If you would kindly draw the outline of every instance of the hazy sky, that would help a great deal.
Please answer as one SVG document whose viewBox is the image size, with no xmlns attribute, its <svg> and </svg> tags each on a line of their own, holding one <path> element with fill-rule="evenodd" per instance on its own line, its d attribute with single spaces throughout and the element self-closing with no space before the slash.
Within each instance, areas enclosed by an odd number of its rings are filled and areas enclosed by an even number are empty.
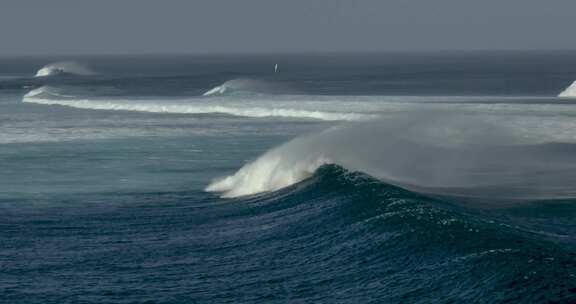
<svg viewBox="0 0 576 304">
<path fill-rule="evenodd" d="M 521 49 L 576 49 L 576 0 L 330 0 L 91 0 L 0 0 L 0 55 L 133 53 L 282 52 L 437 50 Z"/>
</svg>

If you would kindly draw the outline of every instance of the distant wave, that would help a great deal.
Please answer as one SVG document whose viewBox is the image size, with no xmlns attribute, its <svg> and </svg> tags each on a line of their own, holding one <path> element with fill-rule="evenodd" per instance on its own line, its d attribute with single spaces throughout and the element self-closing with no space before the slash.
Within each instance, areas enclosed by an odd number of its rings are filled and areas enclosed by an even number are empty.
<svg viewBox="0 0 576 304">
<path fill-rule="evenodd" d="M 144 100 L 83 98 L 65 94 L 55 87 L 44 86 L 26 93 L 22 101 L 30 103 L 67 106 L 77 108 L 101 110 L 116 110 L 161 113 L 188 114 L 202 114 L 217 113 L 248 117 L 275 117 L 302 118 L 324 120 L 363 120 L 377 117 L 376 115 L 365 113 L 351 113 L 337 107 L 332 107 L 332 112 L 329 108 L 322 111 L 322 105 L 311 104 L 307 107 L 294 102 L 277 103 L 267 100 L 253 101 L 219 99 L 220 102 L 212 101 L 208 102 L 201 98 L 181 100 Z"/>
<path fill-rule="evenodd" d="M 559 97 L 570 98 L 576 98 L 576 81 L 573 82 L 573 83 L 562 92 L 559 95 Z"/>
<path fill-rule="evenodd" d="M 68 95 L 61 93 L 61 90 L 55 87 L 49 86 L 43 86 L 38 88 L 37 88 L 30 91 L 26 94 L 24 98 L 27 99 L 27 98 L 40 100 L 42 99 L 46 99 L 69 98 L 73 98 L 76 96 L 72 95 Z"/>
<path fill-rule="evenodd" d="M 230 94 L 267 94 L 284 93 L 288 93 L 288 88 L 278 83 L 268 82 L 270 81 L 251 79 L 240 78 L 227 81 L 222 84 L 215 87 L 205 92 L 202 96 L 214 96 Z"/>
<path fill-rule="evenodd" d="M 323 165 L 332 164 L 341 166 L 349 170 L 363 172 L 395 185 L 434 193 L 476 196 L 479 189 L 491 189 L 480 193 L 483 197 L 508 197 L 518 199 L 525 197 L 576 197 L 576 188 L 570 183 L 576 176 L 572 173 L 576 166 L 575 143 L 565 146 L 550 145 L 540 142 L 527 140 L 507 128 L 483 119 L 459 115 L 453 112 L 423 112 L 403 115 L 394 118 L 349 124 L 298 138 L 267 152 L 252 162 L 245 165 L 232 175 L 214 181 L 207 187 L 207 191 L 222 193 L 222 197 L 235 197 L 279 190 L 309 178 Z"/>
<path fill-rule="evenodd" d="M 58 105 L 78 108 L 100 110 L 115 110 L 160 113 L 191 114 L 203 114 L 216 113 L 255 118 L 274 117 L 313 119 L 333 121 L 364 121 L 395 113 L 429 110 L 466 111 L 476 114 L 505 115 L 528 115 L 546 112 L 547 115 L 576 115 L 576 107 L 570 104 L 521 104 L 531 98 L 519 97 L 456 97 L 434 96 L 427 97 L 415 96 L 335 96 L 287 95 L 213 96 L 209 98 L 198 97 L 175 99 L 177 98 L 159 98 L 155 99 L 134 97 L 124 98 L 99 96 L 92 90 L 86 90 L 81 87 L 61 87 L 45 86 L 31 91 L 23 97 L 23 102 L 52 105 Z"/>
<path fill-rule="evenodd" d="M 49 64 L 39 69 L 35 75 L 35 77 L 46 77 L 50 76 L 71 75 L 80 75 L 84 76 L 95 75 L 96 73 L 85 65 L 76 62 L 70 61 L 63 61 Z"/>
</svg>

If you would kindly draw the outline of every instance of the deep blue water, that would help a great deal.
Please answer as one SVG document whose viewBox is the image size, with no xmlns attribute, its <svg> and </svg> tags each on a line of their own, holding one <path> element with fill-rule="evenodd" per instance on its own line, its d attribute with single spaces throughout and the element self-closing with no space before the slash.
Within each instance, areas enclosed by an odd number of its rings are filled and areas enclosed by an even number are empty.
<svg viewBox="0 0 576 304">
<path fill-rule="evenodd" d="M 470 53 L 324 55 L 200 56 L 25 58 L 0 58 L 0 303 L 552 303 L 575 303 L 576 295 L 576 99 L 555 97 L 576 79 L 576 56 L 565 52 Z M 37 71 L 50 64 L 46 76 L 34 77 Z"/>
</svg>

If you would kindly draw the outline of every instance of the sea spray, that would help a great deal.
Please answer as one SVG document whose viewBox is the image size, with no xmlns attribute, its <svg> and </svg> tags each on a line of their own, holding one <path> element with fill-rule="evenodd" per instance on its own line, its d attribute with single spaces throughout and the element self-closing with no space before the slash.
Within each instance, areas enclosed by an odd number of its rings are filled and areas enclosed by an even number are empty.
<svg viewBox="0 0 576 304">
<path fill-rule="evenodd" d="M 215 180 L 205 190 L 221 192 L 223 197 L 234 197 L 278 190 L 304 180 L 313 174 L 316 169 L 325 164 L 336 164 L 353 171 L 360 171 L 394 184 L 414 189 L 426 189 L 431 192 L 440 192 L 444 194 L 471 195 L 470 189 L 491 188 L 493 192 L 486 191 L 482 194 L 487 197 L 491 195 L 518 197 L 514 192 L 500 193 L 498 188 L 527 188 L 520 192 L 525 196 L 558 197 L 568 193 L 572 187 L 567 181 L 573 178 L 564 174 L 567 168 L 575 167 L 576 159 L 571 151 L 560 151 L 553 146 L 534 149 L 532 144 L 513 130 L 498 125 L 483 117 L 453 112 L 433 111 L 409 113 L 392 118 L 346 124 L 295 139 L 268 152 L 244 166 L 231 176 Z"/>
<path fill-rule="evenodd" d="M 77 62 L 71 61 L 64 61 L 60 62 L 57 62 L 46 65 L 37 71 L 34 77 L 43 77 L 63 75 L 77 75 L 84 76 L 95 75 L 95 72 L 85 65 Z"/>
</svg>

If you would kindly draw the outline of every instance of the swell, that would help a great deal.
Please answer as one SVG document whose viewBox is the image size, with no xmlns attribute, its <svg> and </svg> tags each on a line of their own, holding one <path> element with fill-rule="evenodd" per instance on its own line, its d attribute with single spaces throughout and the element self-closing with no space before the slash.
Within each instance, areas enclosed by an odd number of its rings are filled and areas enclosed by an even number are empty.
<svg viewBox="0 0 576 304">
<path fill-rule="evenodd" d="M 363 174 L 348 171 L 338 166 L 322 166 L 307 180 L 277 192 L 225 201 L 193 191 L 142 191 L 91 196 L 74 196 L 75 200 L 97 204 L 111 200 L 131 204 L 112 210 L 99 208 L 55 208 L 47 214 L 27 209 L 27 213 L 5 216 L 5 221 L 14 228 L 6 232 L 10 252 L 24 252 L 10 257 L 17 261 L 6 268 L 5 275 L 12 276 L 27 273 L 80 270 L 86 279 L 78 280 L 75 275 L 64 282 L 73 287 L 59 290 L 60 299 L 84 296 L 82 292 L 97 285 L 99 290 L 117 290 L 117 277 L 127 278 L 124 287 L 140 290 L 164 281 L 166 290 L 172 290 L 175 283 L 190 292 L 179 298 L 180 289 L 176 290 L 174 298 L 210 303 L 217 299 L 225 299 L 230 302 L 243 302 L 249 297 L 260 303 L 310 302 L 352 303 L 377 301 L 393 303 L 433 303 L 469 301 L 473 303 L 524 302 L 573 302 L 575 282 L 570 276 L 575 270 L 571 250 L 552 241 L 511 226 L 512 222 L 502 220 L 492 214 L 456 208 L 440 200 L 434 199 L 381 182 Z M 45 239 L 47 231 L 58 235 L 81 234 L 78 248 L 70 248 L 69 237 L 53 237 L 49 246 L 32 242 L 13 242 L 19 233 Z M 150 295 L 136 292 L 122 298 L 137 301 L 144 297 L 162 302 L 166 294 L 157 295 L 155 287 Z M 29 260 L 39 255 L 44 256 L 31 268 Z M 155 237 L 159 231 L 166 232 L 170 237 Z M 140 278 L 155 278 L 148 286 Z M 8 293 L 15 300 L 20 294 Z"/>
<path fill-rule="evenodd" d="M 495 229 L 506 229 L 515 230 L 515 234 L 524 234 L 529 237 L 539 237 L 543 239 L 558 241 L 567 240 L 576 246 L 574 234 L 576 227 L 568 225 L 553 227 L 564 220 L 564 224 L 571 223 L 570 219 L 576 215 L 576 198 L 544 200 L 532 200 L 529 204 L 519 205 L 513 205 L 495 209 L 476 208 L 477 206 L 469 204 L 464 204 L 455 197 L 450 198 L 408 189 L 391 184 L 369 175 L 361 172 L 351 171 L 341 166 L 333 164 L 326 164 L 321 166 L 306 179 L 274 192 L 269 192 L 251 196 L 244 196 L 233 199 L 240 203 L 255 204 L 263 208 L 259 211 L 266 213 L 285 208 L 300 208 L 304 205 L 309 205 L 311 201 L 316 201 L 320 204 L 331 204 L 336 202 L 343 205 L 347 208 L 360 208 L 364 212 L 341 213 L 337 216 L 345 218 L 354 214 L 363 214 L 359 217 L 352 216 L 353 220 L 347 223 L 366 220 L 365 216 L 372 217 L 381 217 L 386 210 L 382 206 L 391 203 L 385 207 L 394 207 L 394 211 L 405 212 L 415 205 L 443 215 L 437 219 L 436 224 L 443 224 L 446 219 L 442 217 L 457 217 L 463 221 L 471 222 L 476 221 L 485 224 L 497 224 Z M 563 234 L 545 233 L 547 229 L 560 231 L 564 229 Z M 359 205 L 350 203 L 360 198 L 366 201 Z M 546 219 L 555 223 L 545 227 Z M 537 230 L 527 231 L 536 226 L 540 226 Z M 417 220 L 429 220 L 421 218 Z"/>
<path fill-rule="evenodd" d="M 298 263 L 298 271 L 290 278 L 309 281 L 313 287 L 316 280 L 322 282 L 323 273 L 330 278 L 330 287 L 345 282 L 346 286 L 355 286 L 355 277 L 365 284 L 382 287 L 370 290 L 381 299 L 410 301 L 410 290 L 417 289 L 427 294 L 427 299 L 461 299 L 474 294 L 483 298 L 486 303 L 495 302 L 494 293 L 500 293 L 505 298 L 525 300 L 532 299 L 549 299 L 566 300 L 574 298 L 574 281 L 569 278 L 576 270 L 571 258 L 573 243 L 566 245 L 561 236 L 552 236 L 547 229 L 559 224 L 562 216 L 549 216 L 546 228 L 534 226 L 543 219 L 532 216 L 524 216 L 517 210 L 495 212 L 461 207 L 452 202 L 434 198 L 388 184 L 361 173 L 349 171 L 337 165 L 322 165 L 306 180 L 275 192 L 233 199 L 239 206 L 247 206 L 248 210 L 236 219 L 227 219 L 226 224 L 242 237 L 250 236 L 252 244 L 255 233 L 265 239 L 266 246 L 257 252 L 269 250 L 286 250 Z M 458 279 L 459 284 L 447 291 L 441 285 Z M 543 212 L 551 208 L 545 204 L 534 208 Z M 520 283 L 524 287 L 521 294 L 513 291 Z M 576 211 L 573 207 L 564 211 L 574 216 Z M 350 293 L 362 292 L 362 288 L 351 288 Z M 276 266 L 280 268 L 283 258 L 279 257 Z M 574 231 L 563 231 L 565 237 Z M 263 267 L 264 275 L 272 275 Z M 248 245 L 238 250 L 249 250 Z M 483 288 L 479 290 L 477 284 L 482 284 Z M 566 216 L 563 223 L 569 223 Z"/>
</svg>

